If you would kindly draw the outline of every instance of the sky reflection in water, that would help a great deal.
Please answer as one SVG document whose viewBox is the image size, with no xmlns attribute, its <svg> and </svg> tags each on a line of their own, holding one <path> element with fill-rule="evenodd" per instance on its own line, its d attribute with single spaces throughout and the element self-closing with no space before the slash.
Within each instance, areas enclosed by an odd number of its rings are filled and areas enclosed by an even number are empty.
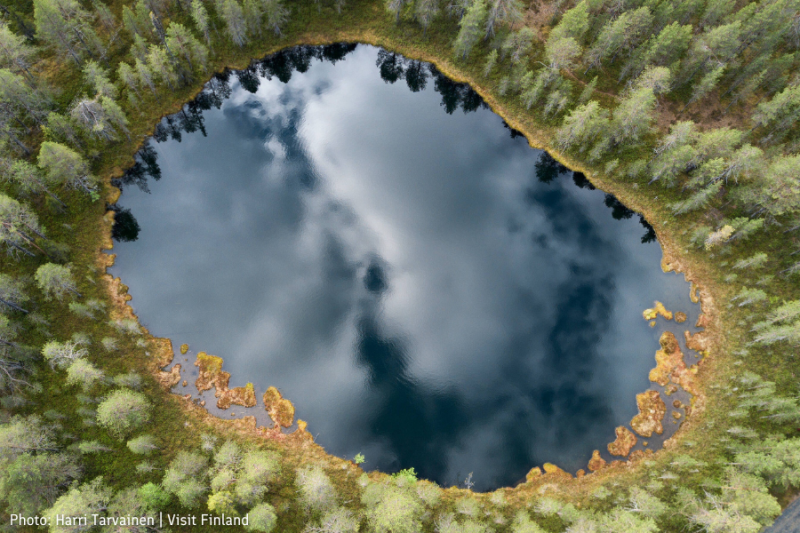
<svg viewBox="0 0 800 533">
<path fill-rule="evenodd" d="M 116 244 L 117 263 L 111 272 L 129 286 L 134 309 L 153 334 L 223 357 L 233 387 L 252 381 L 260 391 L 274 384 L 296 405 L 298 415 L 328 452 L 347 457 L 364 452 L 367 468 L 388 471 L 414 466 L 422 476 L 448 485 L 460 482 L 472 471 L 478 491 L 520 481 L 531 467 L 549 460 L 573 471 L 585 466 L 592 452 L 614 439 L 614 426 L 627 423 L 636 412 L 635 394 L 647 390 L 659 334 L 640 315 L 657 298 L 671 309 L 689 311 L 688 286 L 678 275 L 661 273 L 659 244 L 641 242 L 647 229 L 615 202 L 511 133 L 490 110 L 446 113 L 448 85 L 424 75 L 428 66 L 413 63 L 407 80 L 388 83 L 400 70 L 393 60 L 373 47 L 360 46 L 337 64 L 312 59 L 306 73 L 268 80 L 252 72 L 230 77 L 230 97 L 218 108 L 194 116 L 196 132 L 151 145 L 162 179 L 146 183 L 151 193 L 126 185 L 120 202 L 139 223 L 138 240 Z"/>
</svg>

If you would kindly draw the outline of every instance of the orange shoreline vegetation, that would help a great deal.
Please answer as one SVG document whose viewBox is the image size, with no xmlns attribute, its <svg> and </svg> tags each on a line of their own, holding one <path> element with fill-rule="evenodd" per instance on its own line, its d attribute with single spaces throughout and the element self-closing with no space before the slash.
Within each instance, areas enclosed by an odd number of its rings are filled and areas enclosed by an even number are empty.
<svg viewBox="0 0 800 533">
<path fill-rule="evenodd" d="M 233 403 L 245 407 L 254 407 L 257 403 L 253 384 L 249 383 L 244 387 L 228 388 L 231 373 L 222 370 L 223 358 L 199 352 L 195 364 L 199 369 L 199 374 L 195 384 L 200 393 L 215 386 L 215 395 L 218 399 L 217 407 L 221 409 L 228 409 Z"/>
<path fill-rule="evenodd" d="M 631 428 L 642 437 L 651 437 L 653 433 L 659 434 L 663 434 L 663 427 L 662 422 L 666 412 L 666 406 L 658 391 L 654 390 L 650 390 L 643 393 L 637 394 L 636 399 L 639 412 L 631 421 Z"/>
<path fill-rule="evenodd" d="M 657 301 L 654 304 L 654 308 L 646 309 L 643 312 L 643 316 L 645 320 L 654 320 L 657 316 L 661 316 L 668 320 L 673 320 L 673 313 L 667 310 L 661 302 Z"/>
<path fill-rule="evenodd" d="M 282 397 L 281 393 L 273 385 L 267 389 L 263 396 L 263 401 L 265 408 L 274 422 L 279 426 L 287 428 L 292 425 L 295 411 L 293 404 L 288 400 Z"/>
<path fill-rule="evenodd" d="M 609 453 L 616 456 L 627 457 L 630 453 L 631 449 L 636 445 L 638 439 L 633 433 L 624 426 L 620 426 L 615 429 L 616 436 L 616 440 L 607 446 Z"/>
</svg>

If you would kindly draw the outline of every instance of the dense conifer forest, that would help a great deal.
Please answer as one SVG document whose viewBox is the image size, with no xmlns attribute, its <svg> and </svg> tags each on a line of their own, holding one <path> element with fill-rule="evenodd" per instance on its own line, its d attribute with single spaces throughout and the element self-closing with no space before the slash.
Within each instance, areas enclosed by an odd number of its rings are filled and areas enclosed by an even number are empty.
<svg viewBox="0 0 800 533">
<path fill-rule="evenodd" d="M 800 333 L 800 0 L 92 0 L 5 0 L 0 5 L 0 238 L 4 254 L 0 268 L 0 525 L 7 531 L 38 529 L 36 525 L 18 526 L 19 515 L 49 519 L 50 532 L 113 531 L 218 531 L 223 528 L 200 524 L 200 515 L 250 518 L 230 531 L 417 533 L 667 532 L 754 533 L 771 523 L 800 488 L 800 410 L 796 355 Z M 212 418 L 164 388 L 165 342 L 151 338 L 125 306 L 125 288 L 105 274 L 104 248 L 109 247 L 118 191 L 111 182 L 143 171 L 148 163 L 133 156 L 164 114 L 179 111 L 211 79 L 201 96 L 208 107 L 221 105 L 214 91 L 225 91 L 225 67 L 247 68 L 250 60 L 299 44 L 277 62 L 254 62 L 249 68 L 277 76 L 286 65 L 299 69 L 315 54 L 336 56 L 338 42 L 367 42 L 433 64 L 450 77 L 470 84 L 513 128 L 648 218 L 666 251 L 665 263 L 686 273 L 700 288 L 707 331 L 697 341 L 705 358 L 697 367 L 698 390 L 689 420 L 664 450 L 593 468 L 594 472 L 576 479 L 551 464 L 531 471 L 525 484 L 482 495 L 468 487 L 440 488 L 407 470 L 391 475 L 363 472 L 356 462 L 327 456 L 302 428 L 288 437 Z M 414 63 L 389 53 L 381 55 L 381 70 L 411 84 L 421 75 Z M 197 526 L 159 526 L 158 513 L 198 517 Z M 90 516 L 88 526 L 77 520 L 56 522 L 56 516 Z M 131 517 L 154 517 L 154 524 L 125 523 Z"/>
</svg>

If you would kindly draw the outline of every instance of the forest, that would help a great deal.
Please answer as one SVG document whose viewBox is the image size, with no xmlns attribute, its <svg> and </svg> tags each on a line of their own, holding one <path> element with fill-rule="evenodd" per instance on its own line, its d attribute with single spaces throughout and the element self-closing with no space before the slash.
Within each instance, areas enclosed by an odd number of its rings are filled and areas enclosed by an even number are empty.
<svg viewBox="0 0 800 533">
<path fill-rule="evenodd" d="M 9 531 L 220 531 L 211 526 L 160 526 L 158 514 L 248 517 L 247 524 L 229 529 L 265 532 L 483 533 L 756 532 L 771 524 L 800 489 L 800 392 L 795 355 L 800 342 L 800 0 L 6 0 L 0 6 L 0 243 L 4 249 L 0 272 L 0 528 Z M 107 274 L 103 250 L 109 248 L 120 186 L 156 169 L 134 155 L 165 114 L 183 110 L 187 122 L 171 132 L 159 126 L 156 137 L 199 127 L 185 103 L 199 94 L 206 107 L 219 106 L 229 68 L 266 72 L 279 78 L 316 56 L 346 54 L 341 42 L 365 42 L 435 64 L 443 75 L 461 82 L 442 91 L 443 105 L 468 111 L 485 101 L 517 132 L 647 218 L 670 260 L 701 288 L 708 329 L 691 417 L 665 450 L 604 465 L 577 479 L 551 464 L 531 471 L 525 484 L 481 495 L 469 486 L 444 488 L 418 478 L 412 468 L 390 475 L 360 470 L 363 457 L 345 460 L 327 455 L 302 428 L 285 439 L 260 435 L 245 424 L 214 419 L 163 387 L 164 343 L 147 332 L 125 306 L 125 288 Z M 420 84 L 414 65 L 385 53 L 379 66 L 382 76 Z M 295 45 L 307 45 L 307 57 L 283 53 L 271 61 L 250 61 Z M 86 525 L 56 517 L 103 516 L 105 525 Z"/>
</svg>

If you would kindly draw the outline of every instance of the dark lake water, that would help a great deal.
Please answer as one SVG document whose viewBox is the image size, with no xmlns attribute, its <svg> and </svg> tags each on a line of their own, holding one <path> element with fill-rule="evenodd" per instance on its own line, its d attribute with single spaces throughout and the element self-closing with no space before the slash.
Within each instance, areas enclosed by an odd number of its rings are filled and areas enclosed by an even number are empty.
<svg viewBox="0 0 800 533">
<path fill-rule="evenodd" d="M 215 76 L 197 100 L 161 124 L 123 181 L 112 273 L 129 286 L 134 310 L 153 334 L 223 357 L 234 387 L 253 381 L 259 394 L 273 384 L 292 401 L 318 442 L 330 452 L 349 458 L 361 451 L 366 457 L 365 468 L 392 471 L 413 466 L 422 477 L 448 485 L 462 482 L 471 471 L 479 491 L 519 482 L 531 467 L 550 461 L 570 471 L 585 467 L 593 449 L 602 449 L 614 439 L 614 426 L 627 424 L 636 412 L 635 394 L 647 390 L 659 335 L 670 322 L 651 328 L 640 314 L 656 300 L 691 317 L 682 329 L 690 329 L 699 311 L 682 276 L 660 271 L 661 247 L 640 217 L 527 143 L 492 113 L 468 87 L 450 82 L 425 63 L 410 62 L 371 46 L 292 49 L 238 72 Z"/>
</svg>

